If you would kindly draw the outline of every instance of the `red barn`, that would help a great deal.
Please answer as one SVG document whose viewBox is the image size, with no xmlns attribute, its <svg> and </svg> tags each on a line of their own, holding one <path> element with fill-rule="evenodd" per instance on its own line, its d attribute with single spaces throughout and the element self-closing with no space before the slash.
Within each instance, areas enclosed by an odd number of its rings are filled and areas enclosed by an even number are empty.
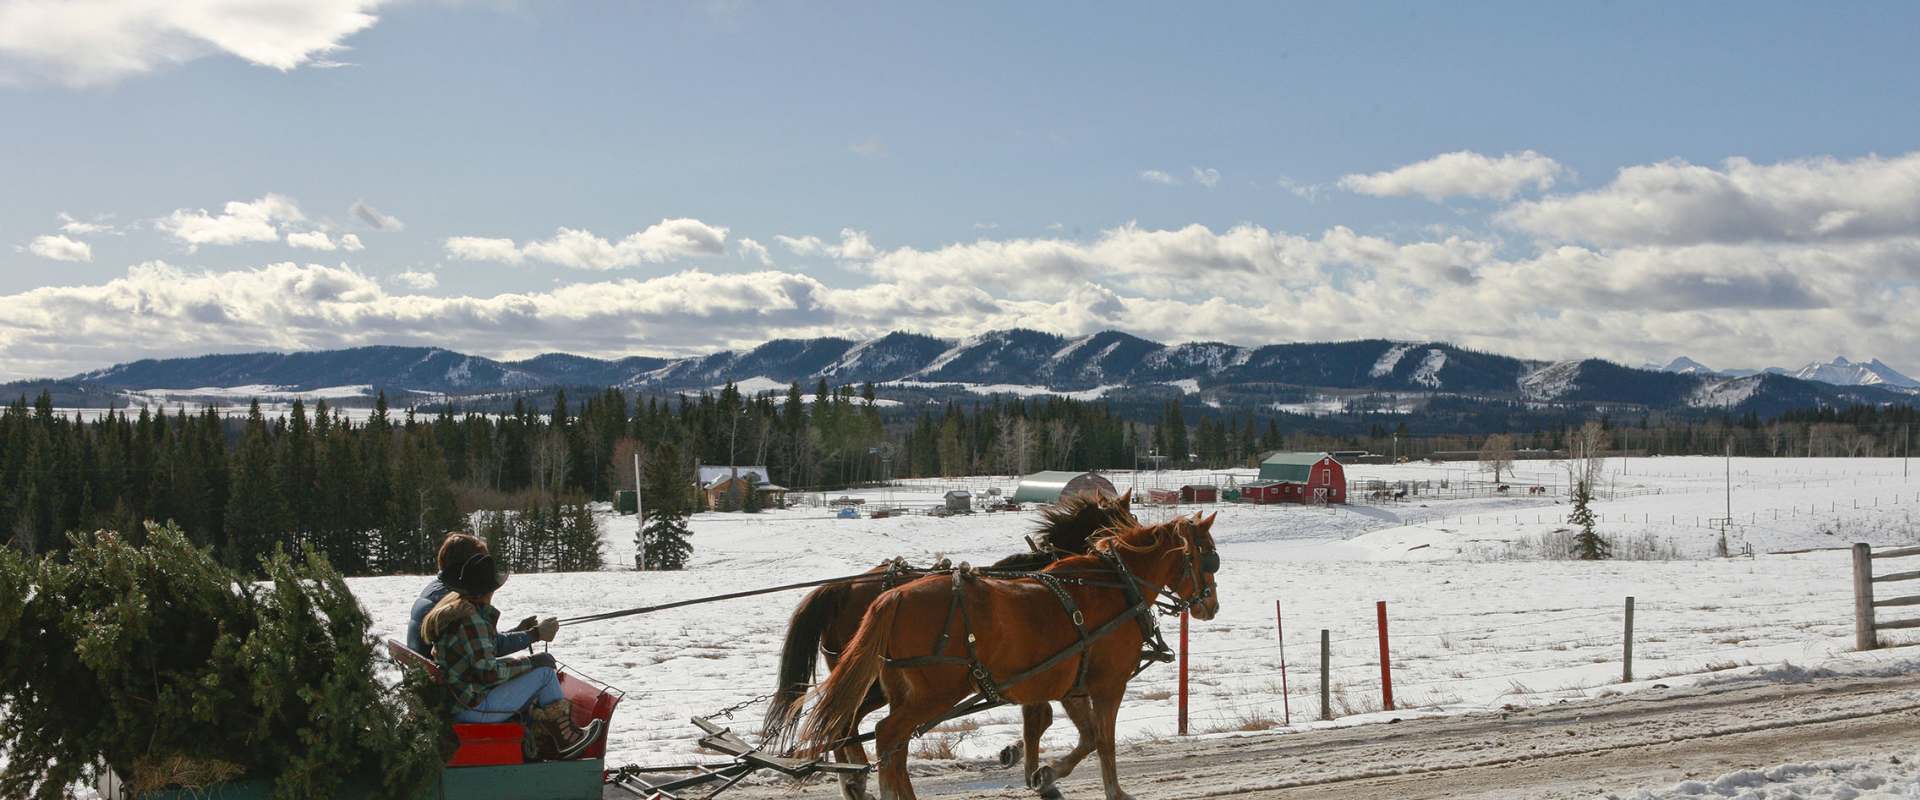
<svg viewBox="0 0 1920 800">
<path fill-rule="evenodd" d="M 1251 502 L 1262 503 L 1284 502 L 1305 503 L 1346 503 L 1346 481 L 1343 469 L 1339 462 L 1326 453 L 1277 453 L 1264 460 L 1261 466 L 1259 480 L 1244 487 L 1241 494 Z"/>
</svg>

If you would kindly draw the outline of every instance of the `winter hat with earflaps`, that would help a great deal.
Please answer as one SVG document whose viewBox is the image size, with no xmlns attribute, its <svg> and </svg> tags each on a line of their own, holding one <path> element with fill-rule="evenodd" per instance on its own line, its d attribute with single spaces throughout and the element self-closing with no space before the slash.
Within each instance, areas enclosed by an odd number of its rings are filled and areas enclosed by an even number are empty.
<svg viewBox="0 0 1920 800">
<path fill-rule="evenodd" d="M 475 599 L 489 595 L 505 583 L 508 575 L 497 570 L 495 559 L 488 553 L 475 553 L 459 565 L 448 565 L 448 574 L 443 577 L 448 586 L 464 597 Z"/>
</svg>

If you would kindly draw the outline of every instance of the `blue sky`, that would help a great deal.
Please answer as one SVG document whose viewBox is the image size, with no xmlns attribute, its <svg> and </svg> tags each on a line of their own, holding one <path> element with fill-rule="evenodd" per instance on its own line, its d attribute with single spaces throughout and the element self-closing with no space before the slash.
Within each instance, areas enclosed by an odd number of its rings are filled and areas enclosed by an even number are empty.
<svg viewBox="0 0 1920 800">
<path fill-rule="evenodd" d="M 256 2 L 246 18 L 198 0 L 152 8 L 0 1 L 0 149 L 0 377 L 66 373 L 148 355 L 423 342 L 492 355 L 688 353 L 795 335 L 870 335 L 898 328 L 955 336 L 1015 324 L 1076 334 L 1113 326 L 1163 340 L 1438 339 L 1543 359 L 1598 355 L 1634 362 L 1687 353 L 1715 366 L 1789 364 L 1843 353 L 1920 371 L 1920 331 L 1909 319 L 1920 271 L 1920 67 L 1910 41 L 1920 12 L 1910 5 L 1428 5 L 750 4 Z"/>
</svg>

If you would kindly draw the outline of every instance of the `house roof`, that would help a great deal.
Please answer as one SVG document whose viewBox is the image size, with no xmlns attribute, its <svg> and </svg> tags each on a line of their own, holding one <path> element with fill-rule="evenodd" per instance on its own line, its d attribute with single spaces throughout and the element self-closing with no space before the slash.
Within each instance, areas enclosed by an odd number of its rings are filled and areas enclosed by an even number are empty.
<svg viewBox="0 0 1920 800">
<path fill-rule="evenodd" d="M 721 481 L 732 477 L 737 469 L 739 476 L 744 479 L 750 474 L 756 475 L 759 483 L 769 483 L 769 470 L 764 466 L 721 466 L 699 465 L 697 469 L 697 479 L 701 486 L 711 488 Z"/>
</svg>

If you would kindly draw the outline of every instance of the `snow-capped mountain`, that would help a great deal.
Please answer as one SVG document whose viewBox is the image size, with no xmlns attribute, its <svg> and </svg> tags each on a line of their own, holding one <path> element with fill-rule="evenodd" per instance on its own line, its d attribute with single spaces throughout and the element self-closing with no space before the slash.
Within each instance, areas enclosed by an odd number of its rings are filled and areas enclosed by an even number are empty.
<svg viewBox="0 0 1920 800">
<path fill-rule="evenodd" d="M 1641 369 L 1675 374 L 1740 378 L 1765 374 L 1782 375 L 1838 386 L 1876 386 L 1905 389 L 1920 389 L 1920 381 L 1909 377 L 1876 358 L 1866 362 L 1853 362 L 1844 357 L 1837 357 L 1828 362 L 1812 362 L 1796 370 L 1771 367 L 1760 369 L 1738 369 L 1716 370 L 1682 355 L 1663 366 L 1646 364 Z"/>
<path fill-rule="evenodd" d="M 1850 361 L 1843 357 L 1836 357 L 1832 361 L 1811 363 L 1790 374 L 1794 377 L 1841 386 L 1888 386 L 1904 388 L 1920 388 L 1920 382 L 1901 373 L 1876 358 L 1864 363 Z"/>
<path fill-rule="evenodd" d="M 924 401 L 989 394 L 1053 394 L 1127 403 L 1189 397 L 1210 408 L 1393 408 L 1469 406 L 1492 408 L 1505 404 L 1621 404 L 1647 408 L 1745 411 L 1859 403 L 1915 403 L 1920 384 L 1877 360 L 1862 364 L 1838 359 L 1798 371 L 1717 372 L 1687 357 L 1640 370 L 1596 358 L 1539 363 L 1443 343 L 1373 340 L 1244 346 L 1213 342 L 1168 345 L 1113 330 L 1074 338 L 1015 328 L 952 341 L 900 331 L 864 341 L 835 337 L 773 340 L 743 351 L 725 351 L 673 359 L 645 356 L 605 359 L 553 353 L 512 362 L 425 347 L 366 347 L 340 351 L 222 355 L 137 361 L 56 381 L 25 382 L 0 387 L 0 395 L 36 394 L 43 387 L 78 405 L 112 404 L 115 397 L 158 390 L 190 390 L 226 398 L 263 386 L 284 394 L 350 386 L 397 395 L 477 396 L 492 393 L 617 386 L 645 393 L 698 392 L 735 381 L 757 393 L 798 383 L 809 393 L 815 384 L 874 383 L 884 392 Z"/>
<path fill-rule="evenodd" d="M 1719 372 L 1697 361 L 1685 356 L 1681 356 L 1674 359 L 1664 366 L 1646 365 L 1644 369 L 1677 374 L 1694 375 L 1719 375 Z"/>
</svg>

